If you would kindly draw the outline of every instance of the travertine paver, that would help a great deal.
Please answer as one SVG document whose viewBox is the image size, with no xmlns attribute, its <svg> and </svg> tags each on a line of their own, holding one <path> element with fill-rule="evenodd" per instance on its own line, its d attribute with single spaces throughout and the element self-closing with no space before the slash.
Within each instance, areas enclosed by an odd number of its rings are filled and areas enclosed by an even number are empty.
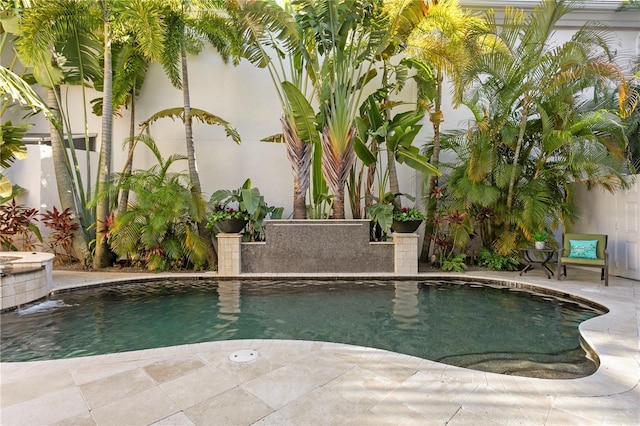
<svg viewBox="0 0 640 426">
<path fill-rule="evenodd" d="M 233 375 L 226 371 L 213 367 L 203 367 L 205 368 L 196 369 L 187 374 L 168 382 L 162 383 L 160 386 L 163 390 L 180 408 L 185 409 L 192 407 L 238 386 L 239 382 Z"/>
<path fill-rule="evenodd" d="M 270 414 L 273 410 L 264 402 L 244 389 L 236 387 L 224 393 L 217 397 L 205 401 L 185 411 L 185 414 L 197 425 L 219 424 L 224 425 L 249 424 L 253 423 Z"/>
<path fill-rule="evenodd" d="M 57 424 L 80 425 L 232 425 L 323 425 L 328 424 L 377 425 L 493 425 L 514 424 L 537 425 L 640 425 L 640 354 L 638 334 L 640 295 L 640 283 L 612 277 L 608 288 L 603 287 L 597 273 L 573 271 L 572 279 L 559 282 L 534 273 L 521 278 L 516 274 L 474 273 L 479 276 L 522 281 L 586 297 L 606 305 L 611 312 L 582 324 L 583 338 L 600 354 L 601 366 L 593 376 L 571 380 L 549 380 L 514 377 L 463 369 L 388 351 L 330 343 L 261 340 L 214 342 L 67 360 L 1 364 L 0 421 L 2 425 L 38 425 Z M 58 285 L 90 284 L 97 274 L 55 274 Z M 253 362 L 244 364 L 232 363 L 228 355 L 239 349 L 253 349 L 260 356 Z M 122 279 L 121 273 L 104 277 Z"/>
</svg>

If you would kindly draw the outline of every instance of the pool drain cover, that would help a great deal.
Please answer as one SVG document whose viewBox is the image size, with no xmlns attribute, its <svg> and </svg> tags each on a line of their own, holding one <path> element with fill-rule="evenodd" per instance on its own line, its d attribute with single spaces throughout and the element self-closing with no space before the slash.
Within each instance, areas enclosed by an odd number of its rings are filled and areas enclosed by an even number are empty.
<svg viewBox="0 0 640 426">
<path fill-rule="evenodd" d="M 241 350 L 233 353 L 229 356 L 230 360 L 237 363 L 247 363 L 255 360 L 258 356 L 257 351 L 251 350 Z"/>
</svg>

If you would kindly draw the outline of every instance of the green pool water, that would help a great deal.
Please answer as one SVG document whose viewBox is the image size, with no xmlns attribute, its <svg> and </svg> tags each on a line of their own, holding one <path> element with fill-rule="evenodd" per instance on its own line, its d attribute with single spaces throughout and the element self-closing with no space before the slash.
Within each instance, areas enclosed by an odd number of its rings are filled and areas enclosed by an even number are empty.
<svg viewBox="0 0 640 426">
<path fill-rule="evenodd" d="M 4 362 L 67 358 L 201 342 L 237 339 L 289 339 L 336 342 L 384 349 L 450 364 L 485 371 L 539 377 L 570 378 L 586 376 L 594 372 L 598 365 L 582 348 L 577 326 L 582 322 L 602 313 L 581 304 L 540 294 L 478 282 L 446 281 L 263 281 L 176 280 L 121 285 L 79 290 L 60 294 L 41 304 L 2 314 L 0 323 L 1 345 L 0 359 Z"/>
</svg>

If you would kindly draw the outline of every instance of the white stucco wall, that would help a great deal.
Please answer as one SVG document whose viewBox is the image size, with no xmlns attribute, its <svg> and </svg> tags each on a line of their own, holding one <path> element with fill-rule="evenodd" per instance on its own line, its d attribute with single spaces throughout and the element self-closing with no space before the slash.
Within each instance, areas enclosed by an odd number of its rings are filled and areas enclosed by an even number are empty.
<svg viewBox="0 0 640 426">
<path fill-rule="evenodd" d="M 608 235 L 608 246 L 610 269 L 610 274 L 618 276 L 640 280 L 640 175 L 629 176 L 629 180 L 634 183 L 629 189 L 612 194 L 601 189 L 588 190 L 584 185 L 577 186 L 577 199 L 580 206 L 579 218 L 571 229 L 575 232 L 604 234 Z"/>
</svg>

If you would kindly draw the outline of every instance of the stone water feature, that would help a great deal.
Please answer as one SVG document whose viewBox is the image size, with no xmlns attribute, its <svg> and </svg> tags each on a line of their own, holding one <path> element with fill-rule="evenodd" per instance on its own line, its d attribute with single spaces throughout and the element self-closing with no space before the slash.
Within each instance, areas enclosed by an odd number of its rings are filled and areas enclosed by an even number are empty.
<svg viewBox="0 0 640 426">
<path fill-rule="evenodd" d="M 37 252 L 0 252 L 0 307 L 1 311 L 13 309 L 22 305 L 47 297 L 52 279 L 52 275 L 54 255 L 49 253 Z"/>
<path fill-rule="evenodd" d="M 247 273 L 358 273 L 362 274 L 379 273 L 414 274 L 418 273 L 418 233 L 393 233 L 391 241 L 377 242 L 370 242 L 370 220 L 264 220 L 266 240 L 262 242 L 241 242 L 241 234 L 222 233 L 218 234 L 218 274 L 222 276 L 236 276 Z"/>
</svg>

